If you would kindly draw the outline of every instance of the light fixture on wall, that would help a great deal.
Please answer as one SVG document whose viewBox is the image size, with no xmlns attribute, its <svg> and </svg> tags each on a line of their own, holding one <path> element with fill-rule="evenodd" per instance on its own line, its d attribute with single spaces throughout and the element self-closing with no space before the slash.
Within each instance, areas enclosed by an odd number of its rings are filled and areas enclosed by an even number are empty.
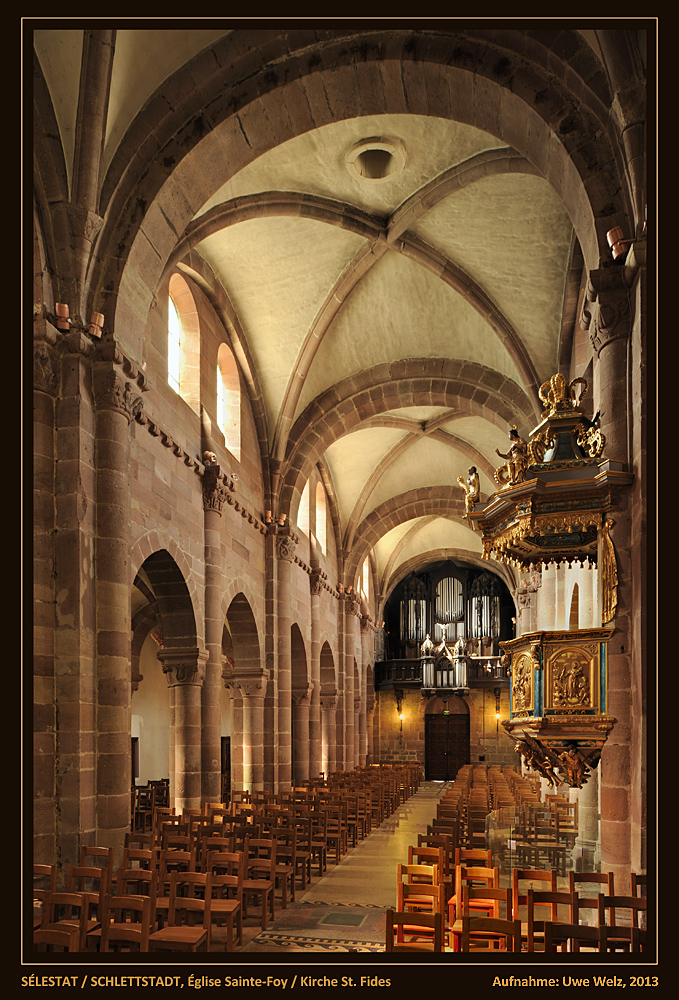
<svg viewBox="0 0 679 1000">
<path fill-rule="evenodd" d="M 623 238 L 623 231 L 621 227 L 615 227 L 607 232 L 607 239 L 614 261 L 616 261 L 621 257 L 623 258 L 622 263 L 630 247 L 635 241 L 632 239 Z"/>
<path fill-rule="evenodd" d="M 64 331 L 70 330 L 71 324 L 69 316 L 69 309 L 68 305 L 61 303 L 55 303 L 56 323 L 57 329 Z"/>
<path fill-rule="evenodd" d="M 402 733 L 403 727 L 403 718 L 404 718 L 402 702 L 404 697 L 404 693 L 403 689 L 394 689 L 394 694 L 396 699 L 397 705 L 397 713 L 400 720 L 400 730 Z"/>
</svg>

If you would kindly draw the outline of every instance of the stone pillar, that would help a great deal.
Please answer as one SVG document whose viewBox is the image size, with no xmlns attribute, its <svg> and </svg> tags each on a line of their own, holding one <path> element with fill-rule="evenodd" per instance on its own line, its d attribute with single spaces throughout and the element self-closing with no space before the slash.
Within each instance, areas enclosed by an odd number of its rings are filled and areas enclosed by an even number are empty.
<svg viewBox="0 0 679 1000">
<path fill-rule="evenodd" d="M 641 686 L 643 669 L 641 641 L 635 645 L 632 596 L 632 582 L 635 573 L 630 496 L 619 495 L 617 508 L 611 515 L 615 523 L 611 533 L 616 552 L 619 582 L 613 634 L 608 644 L 608 713 L 617 720 L 604 746 L 599 766 L 602 868 L 614 871 L 617 883 L 623 886 L 630 870 L 640 871 L 645 859 L 632 856 L 632 843 L 640 840 L 632 827 L 644 821 L 642 781 L 632 779 L 632 746 L 640 757 L 646 754 L 643 741 L 638 735 L 645 722 L 633 712 L 634 693 Z M 627 469 L 630 462 L 631 391 L 628 353 L 631 330 L 630 290 L 627 285 L 624 266 L 610 266 L 590 273 L 581 323 L 588 330 L 596 361 L 594 371 L 594 406 L 600 410 L 600 427 L 605 437 L 604 458 Z M 602 575 L 599 561 L 599 588 Z"/>
<path fill-rule="evenodd" d="M 568 630 L 568 625 L 570 608 L 566 608 L 567 594 L 566 580 L 567 566 L 564 562 L 556 566 L 555 593 L 555 619 L 554 626 L 555 630 Z"/>
<path fill-rule="evenodd" d="M 315 777 L 323 770 L 322 759 L 321 709 L 320 696 L 321 683 L 320 678 L 320 603 L 322 591 L 321 575 L 319 570 L 311 572 L 310 579 L 311 632 L 310 654 L 311 698 L 309 714 L 309 773 L 311 777 Z"/>
<path fill-rule="evenodd" d="M 356 644 L 356 633 L 360 612 L 358 604 L 347 596 L 343 602 L 344 614 L 344 703 L 345 723 L 344 740 L 345 748 L 344 767 L 348 772 L 355 767 L 355 720 L 354 663 Z"/>
<path fill-rule="evenodd" d="M 219 465 L 206 465 L 202 483 L 204 519 L 205 613 L 205 637 L 207 656 L 205 678 L 202 688 L 202 771 L 201 794 L 202 802 L 219 801 L 221 790 L 221 722 L 220 697 L 223 664 L 222 645 L 223 621 L 222 606 L 223 581 L 220 526 L 223 505 L 227 492 Z"/>
<path fill-rule="evenodd" d="M 290 607 L 291 595 L 291 569 L 294 558 L 295 543 L 289 534 L 278 536 L 276 545 L 277 561 L 277 668 L 276 673 L 278 698 L 277 729 L 278 785 L 283 788 L 290 786 L 292 782 L 292 698 L 291 611 Z"/>
<path fill-rule="evenodd" d="M 33 857 L 35 863 L 53 863 L 57 856 L 56 835 L 55 771 L 57 758 L 57 731 L 55 683 L 55 543 L 56 449 L 55 406 L 60 384 L 60 358 L 56 348 L 57 338 L 56 329 L 50 327 L 36 333 L 34 344 L 34 397 L 33 477 L 34 482 L 33 531 L 33 658 L 34 662 L 33 697 L 34 732 L 33 743 L 33 818 L 34 822 Z"/>
<path fill-rule="evenodd" d="M 361 699 L 358 712 L 359 732 L 359 750 L 357 762 L 360 766 L 365 766 L 369 752 L 368 743 L 368 727 L 367 680 L 368 669 L 373 664 L 372 647 L 373 629 L 371 619 L 367 616 L 362 616 L 360 620 L 360 630 L 361 658 L 359 667 L 361 682 Z"/>
<path fill-rule="evenodd" d="M 309 727 L 311 698 L 313 687 L 310 683 L 305 691 L 292 691 L 293 735 L 293 781 L 296 786 L 300 786 L 309 779 Z"/>
<path fill-rule="evenodd" d="M 337 695 L 330 696 L 324 696 L 320 699 L 321 715 L 322 746 L 321 759 L 321 768 L 326 776 L 337 770 L 337 742 L 336 733 Z"/>
<path fill-rule="evenodd" d="M 201 808 L 201 690 L 204 682 L 207 653 L 196 647 L 163 647 L 156 653 L 173 694 L 174 710 L 173 742 L 174 770 L 174 787 L 171 783 L 171 803 L 179 814 L 185 808 Z"/>
<path fill-rule="evenodd" d="M 129 365 L 123 370 L 124 359 L 113 343 L 101 343 L 98 348 L 92 376 L 96 409 L 96 531 L 95 554 L 96 642 L 96 759 L 97 845 L 115 847 L 121 854 L 125 835 L 130 829 L 130 799 L 131 777 L 130 757 L 131 649 L 129 532 L 130 520 L 130 420 L 142 410 L 141 397 L 127 376 L 133 374 Z"/>
<path fill-rule="evenodd" d="M 241 717 L 240 736 L 240 749 L 233 768 L 233 786 L 251 791 L 264 789 L 264 704 L 267 683 L 264 672 L 250 676 L 241 675 L 230 678 L 227 686 L 237 694 L 234 718 Z"/>
<path fill-rule="evenodd" d="M 579 864 L 580 870 L 587 871 L 597 871 L 600 859 L 599 800 L 599 773 L 597 768 L 591 771 L 587 783 L 576 792 L 578 804 L 578 835 L 575 842 L 575 855 L 580 859 Z"/>
</svg>

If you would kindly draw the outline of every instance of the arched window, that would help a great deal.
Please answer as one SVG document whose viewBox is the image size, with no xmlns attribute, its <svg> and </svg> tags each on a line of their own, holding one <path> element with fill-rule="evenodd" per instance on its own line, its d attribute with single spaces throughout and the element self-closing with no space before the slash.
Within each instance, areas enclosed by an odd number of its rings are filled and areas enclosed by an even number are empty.
<svg viewBox="0 0 679 1000">
<path fill-rule="evenodd" d="M 327 550 L 327 532 L 326 523 L 327 519 L 325 490 L 322 483 L 318 482 L 316 489 L 316 508 L 315 512 L 316 526 L 316 537 L 321 550 L 324 554 Z"/>
<path fill-rule="evenodd" d="M 469 622 L 471 637 L 476 638 L 487 637 L 494 638 L 500 636 L 500 602 L 498 581 L 493 574 L 484 573 L 473 582 L 470 593 Z"/>
<path fill-rule="evenodd" d="M 200 331 L 197 307 L 187 281 L 178 272 L 170 277 L 168 303 L 168 332 L 167 347 L 168 369 L 167 377 L 169 386 L 182 397 L 197 414 L 200 410 Z"/>
<path fill-rule="evenodd" d="M 228 345 L 224 342 L 219 346 L 217 364 L 217 424 L 223 435 L 226 448 L 240 461 L 241 443 L 241 404 L 240 381 L 237 363 L 233 354 Z"/>
<path fill-rule="evenodd" d="M 363 595 L 367 598 L 369 598 L 369 586 L 370 572 L 369 559 L 367 556 L 362 567 L 361 587 Z"/>
<path fill-rule="evenodd" d="M 301 498 L 297 518 L 297 527 L 305 534 L 309 535 L 309 507 L 310 485 L 309 480 L 307 480 Z"/>
</svg>

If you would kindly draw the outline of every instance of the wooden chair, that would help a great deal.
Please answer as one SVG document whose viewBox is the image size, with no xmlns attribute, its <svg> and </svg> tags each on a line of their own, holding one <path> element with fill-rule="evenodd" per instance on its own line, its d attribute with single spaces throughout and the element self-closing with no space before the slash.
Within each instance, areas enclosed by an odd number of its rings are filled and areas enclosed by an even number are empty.
<svg viewBox="0 0 679 1000">
<path fill-rule="evenodd" d="M 511 888 L 502 889 L 498 886 L 474 887 L 464 884 L 461 888 L 461 904 L 457 911 L 453 903 L 449 904 L 450 945 L 453 951 L 461 951 L 463 918 L 467 916 L 482 916 L 495 919 L 512 920 L 512 893 Z M 471 950 L 505 949 L 506 941 L 503 935 L 494 932 L 481 931 L 473 933 L 470 943 Z M 505 912 L 500 912 L 503 906 Z"/>
<path fill-rule="evenodd" d="M 253 896 L 261 898 L 261 928 L 266 931 L 269 914 L 273 922 L 275 918 L 275 884 L 276 842 L 271 840 L 264 841 L 260 838 L 254 838 L 248 842 L 248 851 L 245 864 L 245 877 L 243 883 L 243 916 L 247 919 L 248 911 L 247 906 L 249 898 Z"/>
<path fill-rule="evenodd" d="M 102 919 L 99 952 L 147 952 L 149 948 L 149 937 L 151 925 L 151 913 L 152 901 L 150 896 L 136 895 L 113 895 L 107 894 L 102 909 Z"/>
<path fill-rule="evenodd" d="M 42 915 L 42 907 L 45 897 L 48 892 L 55 892 L 57 887 L 57 866 L 53 864 L 41 864 L 33 863 L 33 925 L 34 929 L 40 926 Z"/>
<path fill-rule="evenodd" d="M 91 905 L 98 904 L 99 900 L 98 896 L 84 892 L 47 892 L 43 901 L 41 925 L 41 930 L 65 930 L 69 932 L 77 931 L 78 937 L 78 944 L 77 951 L 86 951 L 86 937 L 88 930 L 93 928 L 88 925 L 88 917 Z"/>
<path fill-rule="evenodd" d="M 162 929 L 168 918 L 170 903 L 170 886 L 173 873 L 187 873 L 196 871 L 196 858 L 195 851 L 161 850 L 158 857 L 158 883 L 156 900 L 155 925 L 158 929 Z"/>
<path fill-rule="evenodd" d="M 512 872 L 512 911 L 514 919 L 521 918 L 520 911 L 522 907 L 527 909 L 527 894 L 528 888 L 536 888 L 535 882 L 539 890 L 557 892 L 557 876 L 554 870 L 514 868 Z M 542 929 L 534 925 L 534 940 L 541 941 Z M 522 922 L 522 940 L 527 943 L 527 922 Z"/>
<path fill-rule="evenodd" d="M 475 888 L 499 888 L 499 868 L 476 866 L 463 867 L 462 865 L 457 865 L 454 874 L 454 890 L 448 901 L 449 912 L 455 916 L 451 919 L 459 919 L 462 914 L 460 908 L 462 897 L 462 889 L 464 885 Z M 490 915 L 482 904 L 473 905 L 472 909 L 477 911 L 477 915 Z"/>
<path fill-rule="evenodd" d="M 546 890 L 534 890 L 531 886 L 527 892 L 527 909 L 526 932 L 527 951 L 533 953 L 536 949 L 536 933 L 540 943 L 544 943 L 544 924 L 548 920 L 554 923 L 561 922 L 572 924 L 578 922 L 578 894 L 574 892 L 565 892 Z M 559 913 L 559 906 L 568 907 L 568 915 L 567 920 L 563 921 L 563 915 Z M 536 914 L 542 908 L 549 908 L 548 916 L 543 914 L 542 919 L 536 919 Z"/>
<path fill-rule="evenodd" d="M 521 953 L 521 921 L 517 919 L 510 920 L 491 917 L 470 916 L 462 917 L 462 929 L 460 947 L 461 952 L 468 952 L 473 949 L 474 938 L 480 935 L 486 935 L 503 936 L 505 945 L 504 950 L 517 953 Z"/>
<path fill-rule="evenodd" d="M 70 952 L 79 952 L 80 934 L 78 928 L 46 928 L 38 927 L 33 929 L 33 947 L 36 952 L 51 952 L 55 951 Z"/>
<path fill-rule="evenodd" d="M 568 871 L 568 892 L 577 892 L 578 911 L 587 910 L 593 910 L 592 920 L 582 919 L 579 914 L 573 918 L 573 922 L 578 923 L 584 922 L 593 924 L 598 922 L 598 896 L 602 891 L 609 895 L 614 895 L 614 872 L 580 872 Z M 588 886 L 594 887 L 591 891 Z"/>
<path fill-rule="evenodd" d="M 401 912 L 388 909 L 386 915 L 385 952 L 431 952 L 438 953 L 444 951 L 444 939 L 443 928 L 444 918 L 442 912 L 424 913 Z"/>
<path fill-rule="evenodd" d="M 212 897 L 211 908 L 211 922 L 219 927 L 226 923 L 226 952 L 234 951 L 234 929 L 240 946 L 243 942 L 243 887 L 245 875 L 245 856 L 243 852 L 211 852 L 208 856 L 205 869 L 211 876 Z"/>
<path fill-rule="evenodd" d="M 439 898 L 437 908 L 441 912 L 445 912 L 445 889 L 441 879 L 441 869 L 436 865 L 407 864 L 397 863 L 397 909 L 401 911 L 408 910 L 417 911 L 422 909 L 426 912 L 431 909 L 431 894 L 428 888 L 435 887 L 438 891 Z M 407 897 L 407 906 L 399 891 L 403 883 L 413 888 L 413 891 L 408 890 Z M 417 888 L 426 889 L 418 900 Z"/>
<path fill-rule="evenodd" d="M 647 874 L 642 874 L 630 873 L 630 896 L 645 896 L 647 893 Z M 608 894 L 613 895 L 613 890 L 612 888 Z"/>
<path fill-rule="evenodd" d="M 601 893 L 598 897 L 598 927 L 609 927 L 605 935 L 607 951 L 620 951 L 629 952 L 636 945 L 638 950 L 643 949 L 646 942 L 646 931 L 641 925 L 645 920 L 647 908 L 647 897 L 631 896 L 614 896 Z M 620 911 L 629 911 L 622 919 L 622 924 L 619 920 Z M 636 930 L 636 934 L 631 933 Z"/>
<path fill-rule="evenodd" d="M 187 872 L 173 871 L 170 878 L 169 904 L 167 922 L 163 928 L 154 932 L 149 935 L 149 951 L 186 951 L 190 952 L 209 951 L 211 926 L 211 879 L 209 873 Z"/>
<path fill-rule="evenodd" d="M 158 871 L 154 868 L 147 869 L 139 867 L 125 868 L 121 866 L 116 874 L 115 883 L 115 893 L 108 894 L 103 898 L 107 900 L 110 895 L 149 899 L 149 931 L 155 927 L 158 884 Z M 88 931 L 86 938 L 86 945 L 87 951 L 100 951 L 104 924 L 106 919 L 105 910 L 102 900 L 102 917 L 100 925 Z M 109 916 L 108 920 L 114 920 L 114 916 Z M 111 908 L 109 899 L 109 912 Z M 148 950 L 146 945 L 143 950 Z"/>
<path fill-rule="evenodd" d="M 543 927 L 544 950 L 546 953 L 559 951 L 579 952 L 583 949 L 601 951 L 601 937 L 600 928 L 576 923 L 565 923 L 549 921 L 545 921 Z"/>
</svg>

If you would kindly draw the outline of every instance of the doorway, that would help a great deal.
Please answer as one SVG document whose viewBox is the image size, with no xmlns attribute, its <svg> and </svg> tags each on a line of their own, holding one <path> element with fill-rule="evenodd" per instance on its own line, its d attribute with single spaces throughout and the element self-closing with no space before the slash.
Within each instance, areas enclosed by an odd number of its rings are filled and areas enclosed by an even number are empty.
<svg viewBox="0 0 679 1000">
<path fill-rule="evenodd" d="M 470 731 L 468 714 L 425 714 L 425 780 L 450 781 L 454 780 L 460 767 L 470 761 Z"/>
</svg>

